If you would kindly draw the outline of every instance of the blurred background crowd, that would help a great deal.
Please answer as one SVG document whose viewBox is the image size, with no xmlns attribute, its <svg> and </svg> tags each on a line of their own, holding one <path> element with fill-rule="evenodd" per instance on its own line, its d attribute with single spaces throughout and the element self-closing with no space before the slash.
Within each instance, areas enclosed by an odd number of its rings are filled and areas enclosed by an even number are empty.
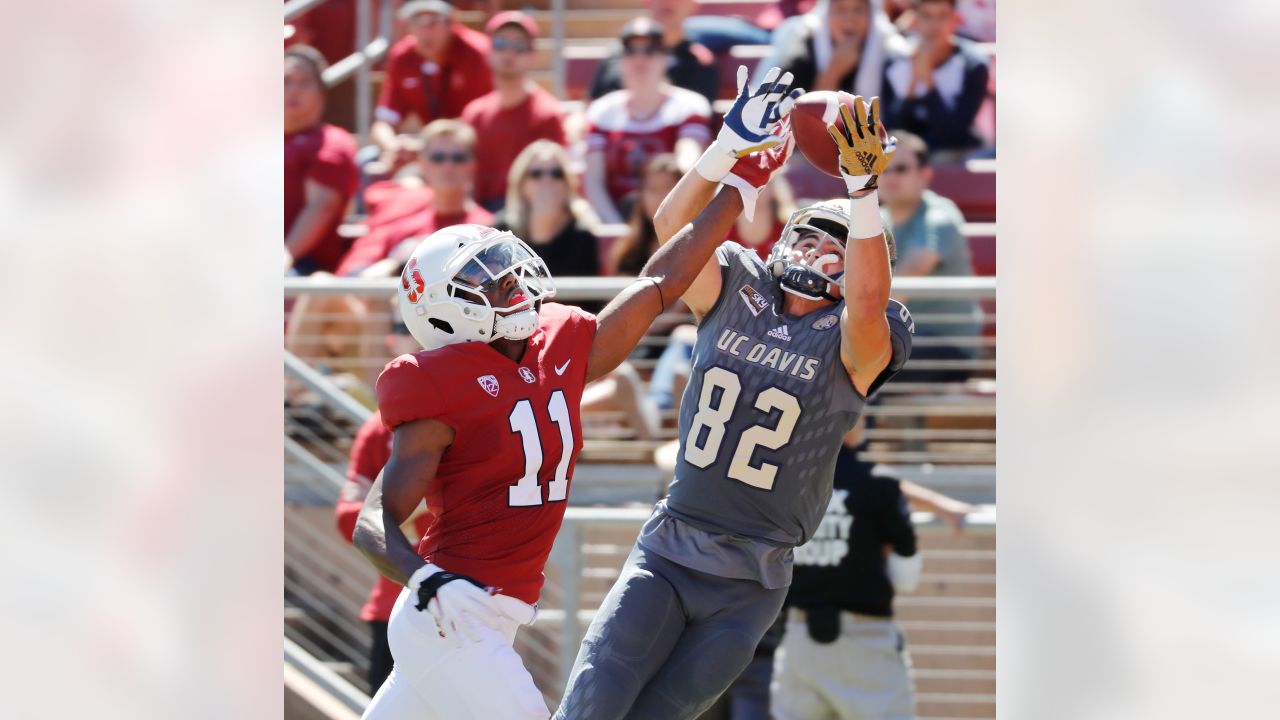
<svg viewBox="0 0 1280 720">
<path fill-rule="evenodd" d="M 885 123 L 900 146 L 879 187 L 884 222 L 896 238 L 896 278 L 993 280 L 995 275 L 995 5 L 993 0 L 292 0 L 284 5 L 286 349 L 303 368 L 286 385 L 286 438 L 299 443 L 290 460 L 346 468 L 338 506 L 340 532 L 347 537 L 370 480 L 387 458 L 371 389 L 382 367 L 395 355 L 418 349 L 399 319 L 390 291 L 416 244 L 434 230 L 458 223 L 493 225 L 521 236 L 544 260 L 561 288 L 558 300 L 597 311 L 613 292 L 593 280 L 634 276 L 659 246 L 651 218 L 666 195 L 714 136 L 736 92 L 738 65 L 747 65 L 755 83 L 773 65 L 795 74 L 797 87 L 881 97 Z M 908 367 L 874 399 L 866 423 L 845 439 L 851 467 L 866 475 L 873 465 L 975 504 L 994 503 L 995 292 L 894 284 L 916 321 L 917 341 Z M 660 497 L 673 466 L 676 418 L 695 331 L 679 305 L 651 326 L 645 341 L 615 373 L 587 387 L 583 401 L 585 448 L 575 476 L 576 504 L 641 504 Z M 927 577 L 952 578 L 921 591 L 934 596 L 906 608 L 908 640 L 921 645 L 916 678 L 921 717 L 988 717 L 994 711 L 993 532 L 966 540 L 922 535 Z M 288 553 L 289 534 L 320 521 L 330 528 L 304 542 L 312 551 L 331 540 L 332 519 L 306 519 L 317 498 L 294 497 L 297 506 L 286 515 L 286 615 L 316 655 L 358 663 L 346 674 L 371 692 L 389 669 L 384 623 L 397 590 L 334 549 L 327 567 Z M 753 222 L 740 217 L 729 237 L 765 257 L 794 209 L 843 194 L 843 183 L 816 170 L 798 152 L 763 193 Z M 544 682 L 530 657 L 564 642 L 529 632 L 526 659 L 551 699 L 558 691 L 555 669 Z M 939 494 L 928 508 L 957 528 L 973 507 Z M 331 615 L 355 615 L 373 627 L 371 639 L 342 637 L 341 620 Z M 553 596 L 568 579 L 548 567 L 547 607 L 578 600 Z M 324 382 L 345 391 L 363 410 L 316 391 Z M 354 601 L 323 597 L 334 584 L 352 584 Z M 639 479 L 657 476 L 640 497 L 633 491 Z M 598 557 L 602 582 L 617 569 Z M 588 568 L 582 607 L 592 607 Z M 616 537 L 620 548 L 635 536 L 629 528 Z"/>
<path fill-rule="evenodd" d="M 556 278 L 636 274 L 657 246 L 649 218 L 662 198 L 707 145 L 735 91 L 732 77 L 741 63 L 758 76 L 773 64 L 795 73 L 797 87 L 882 97 L 885 122 L 903 143 L 881 186 L 882 210 L 899 246 L 898 276 L 994 275 L 994 235 L 971 224 L 994 221 L 994 3 L 987 0 L 859 0 L 698 2 L 694 0 L 613 0 L 570 8 L 562 42 L 547 37 L 548 12 L 505 9 L 502 0 L 452 4 L 439 0 L 393 3 L 395 38 L 371 72 L 372 120 L 359 129 L 353 82 L 334 82 L 332 71 L 355 47 L 356 0 L 329 0 L 290 20 L 285 29 L 285 273 L 323 280 L 328 277 L 395 278 L 420 238 L 450 224 L 477 223 L 510 229 L 536 249 Z M 359 297 L 333 295 L 291 307 L 287 348 L 367 385 L 374 380 L 388 351 L 380 340 L 392 330 L 393 315 Z M 740 222 L 730 237 L 766 255 L 790 212 L 801 205 L 838 194 L 839 183 L 815 171 L 798 154 L 765 199 L 773 212 Z M 981 311 L 975 301 L 916 300 L 914 314 L 955 314 L 954 322 L 919 326 L 928 335 L 980 336 Z M 976 359 L 980 346 L 942 344 L 921 349 L 933 358 Z M 943 368 L 927 377 L 963 380 L 970 372 Z"/>
</svg>

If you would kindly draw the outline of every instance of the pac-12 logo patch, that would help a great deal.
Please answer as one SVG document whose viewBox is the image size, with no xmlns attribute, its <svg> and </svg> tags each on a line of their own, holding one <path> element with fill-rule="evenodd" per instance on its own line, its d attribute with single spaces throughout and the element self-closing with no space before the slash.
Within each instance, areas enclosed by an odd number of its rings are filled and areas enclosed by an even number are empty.
<svg viewBox="0 0 1280 720">
<path fill-rule="evenodd" d="M 745 285 L 740 288 L 740 296 L 754 316 L 757 316 L 769 306 L 768 300 L 764 296 L 749 285 Z"/>
<path fill-rule="evenodd" d="M 489 394 L 494 397 L 498 396 L 499 388 L 499 384 L 497 378 L 492 375 L 485 375 L 477 378 L 477 381 L 482 388 Z"/>
<path fill-rule="evenodd" d="M 522 379 L 527 383 L 531 384 L 535 383 L 535 378 L 532 372 L 526 367 L 520 367 L 518 372 Z"/>
<path fill-rule="evenodd" d="M 838 322 L 838 317 L 833 314 L 829 314 L 822 317 L 813 322 L 812 327 L 814 330 L 821 331 L 827 330 L 835 326 Z"/>
</svg>

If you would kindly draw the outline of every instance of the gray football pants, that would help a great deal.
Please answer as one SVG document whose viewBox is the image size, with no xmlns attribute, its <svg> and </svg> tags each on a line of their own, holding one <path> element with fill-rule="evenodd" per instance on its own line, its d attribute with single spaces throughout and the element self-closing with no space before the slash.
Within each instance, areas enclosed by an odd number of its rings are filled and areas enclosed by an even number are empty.
<svg viewBox="0 0 1280 720">
<path fill-rule="evenodd" d="M 728 579 L 700 572 L 670 561 L 637 545 L 629 556 L 618 578 L 597 612 L 583 640 L 561 704 L 554 716 L 557 720 L 679 720 L 694 718 L 711 706 L 748 665 L 762 636 L 775 620 L 786 597 L 787 588 L 769 590 L 753 580 Z"/>
</svg>

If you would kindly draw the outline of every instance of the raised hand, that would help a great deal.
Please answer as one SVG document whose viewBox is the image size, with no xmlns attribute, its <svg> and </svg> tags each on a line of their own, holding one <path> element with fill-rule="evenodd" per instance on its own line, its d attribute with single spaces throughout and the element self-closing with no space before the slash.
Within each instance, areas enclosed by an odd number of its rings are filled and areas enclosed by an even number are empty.
<svg viewBox="0 0 1280 720">
<path fill-rule="evenodd" d="M 839 109 L 843 120 L 843 129 L 836 123 L 829 124 L 827 130 L 839 152 L 839 166 L 848 191 L 851 195 L 863 193 L 878 188 L 878 176 L 886 169 L 896 149 L 897 138 L 887 136 L 880 119 L 880 99 L 874 96 L 869 105 L 858 95 L 854 101 L 854 112 L 841 102 Z"/>
<path fill-rule="evenodd" d="M 738 189 L 743 199 L 744 213 L 748 221 L 754 220 L 755 208 L 760 190 L 765 186 L 773 175 L 786 164 L 795 147 L 795 143 L 790 127 L 790 117 L 784 117 L 777 127 L 776 136 L 782 140 L 770 148 L 739 158 L 722 182 Z"/>
<path fill-rule="evenodd" d="M 700 175 L 711 182 L 719 182 L 728 174 L 738 160 L 753 153 L 774 148 L 784 140 L 776 130 L 781 119 L 788 114 L 796 99 L 804 92 L 801 88 L 791 89 L 793 74 L 784 73 L 777 67 L 771 68 L 760 85 L 753 93 L 748 86 L 748 69 L 740 65 L 737 73 L 738 95 L 733 105 L 726 114 L 720 132 L 695 166 Z"/>
</svg>

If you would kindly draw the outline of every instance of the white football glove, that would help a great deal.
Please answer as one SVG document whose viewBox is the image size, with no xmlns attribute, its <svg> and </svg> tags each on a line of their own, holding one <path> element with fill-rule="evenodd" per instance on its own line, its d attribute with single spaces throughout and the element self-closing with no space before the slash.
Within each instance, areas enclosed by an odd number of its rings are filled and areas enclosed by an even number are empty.
<svg viewBox="0 0 1280 720">
<path fill-rule="evenodd" d="M 409 579 L 408 587 L 418 598 L 416 609 L 430 612 L 441 635 L 452 641 L 455 646 L 461 646 L 461 636 L 465 634 L 472 642 L 478 642 L 481 638 L 472 622 L 477 621 L 496 631 L 501 629 L 499 618 L 504 615 L 489 590 L 473 579 L 466 576 L 447 572 L 432 564 L 427 564 L 417 570 Z"/>
<path fill-rule="evenodd" d="M 774 131 L 779 121 L 789 113 L 794 102 L 804 91 L 800 89 L 789 89 L 794 77 L 790 72 L 783 74 L 778 67 L 771 68 L 755 92 L 750 92 L 747 83 L 749 73 L 745 66 L 740 65 L 737 72 L 738 97 L 726 115 L 718 135 L 696 163 L 695 168 L 702 177 L 712 182 L 721 182 L 739 159 L 756 152 L 773 148 L 784 139 Z"/>
</svg>

